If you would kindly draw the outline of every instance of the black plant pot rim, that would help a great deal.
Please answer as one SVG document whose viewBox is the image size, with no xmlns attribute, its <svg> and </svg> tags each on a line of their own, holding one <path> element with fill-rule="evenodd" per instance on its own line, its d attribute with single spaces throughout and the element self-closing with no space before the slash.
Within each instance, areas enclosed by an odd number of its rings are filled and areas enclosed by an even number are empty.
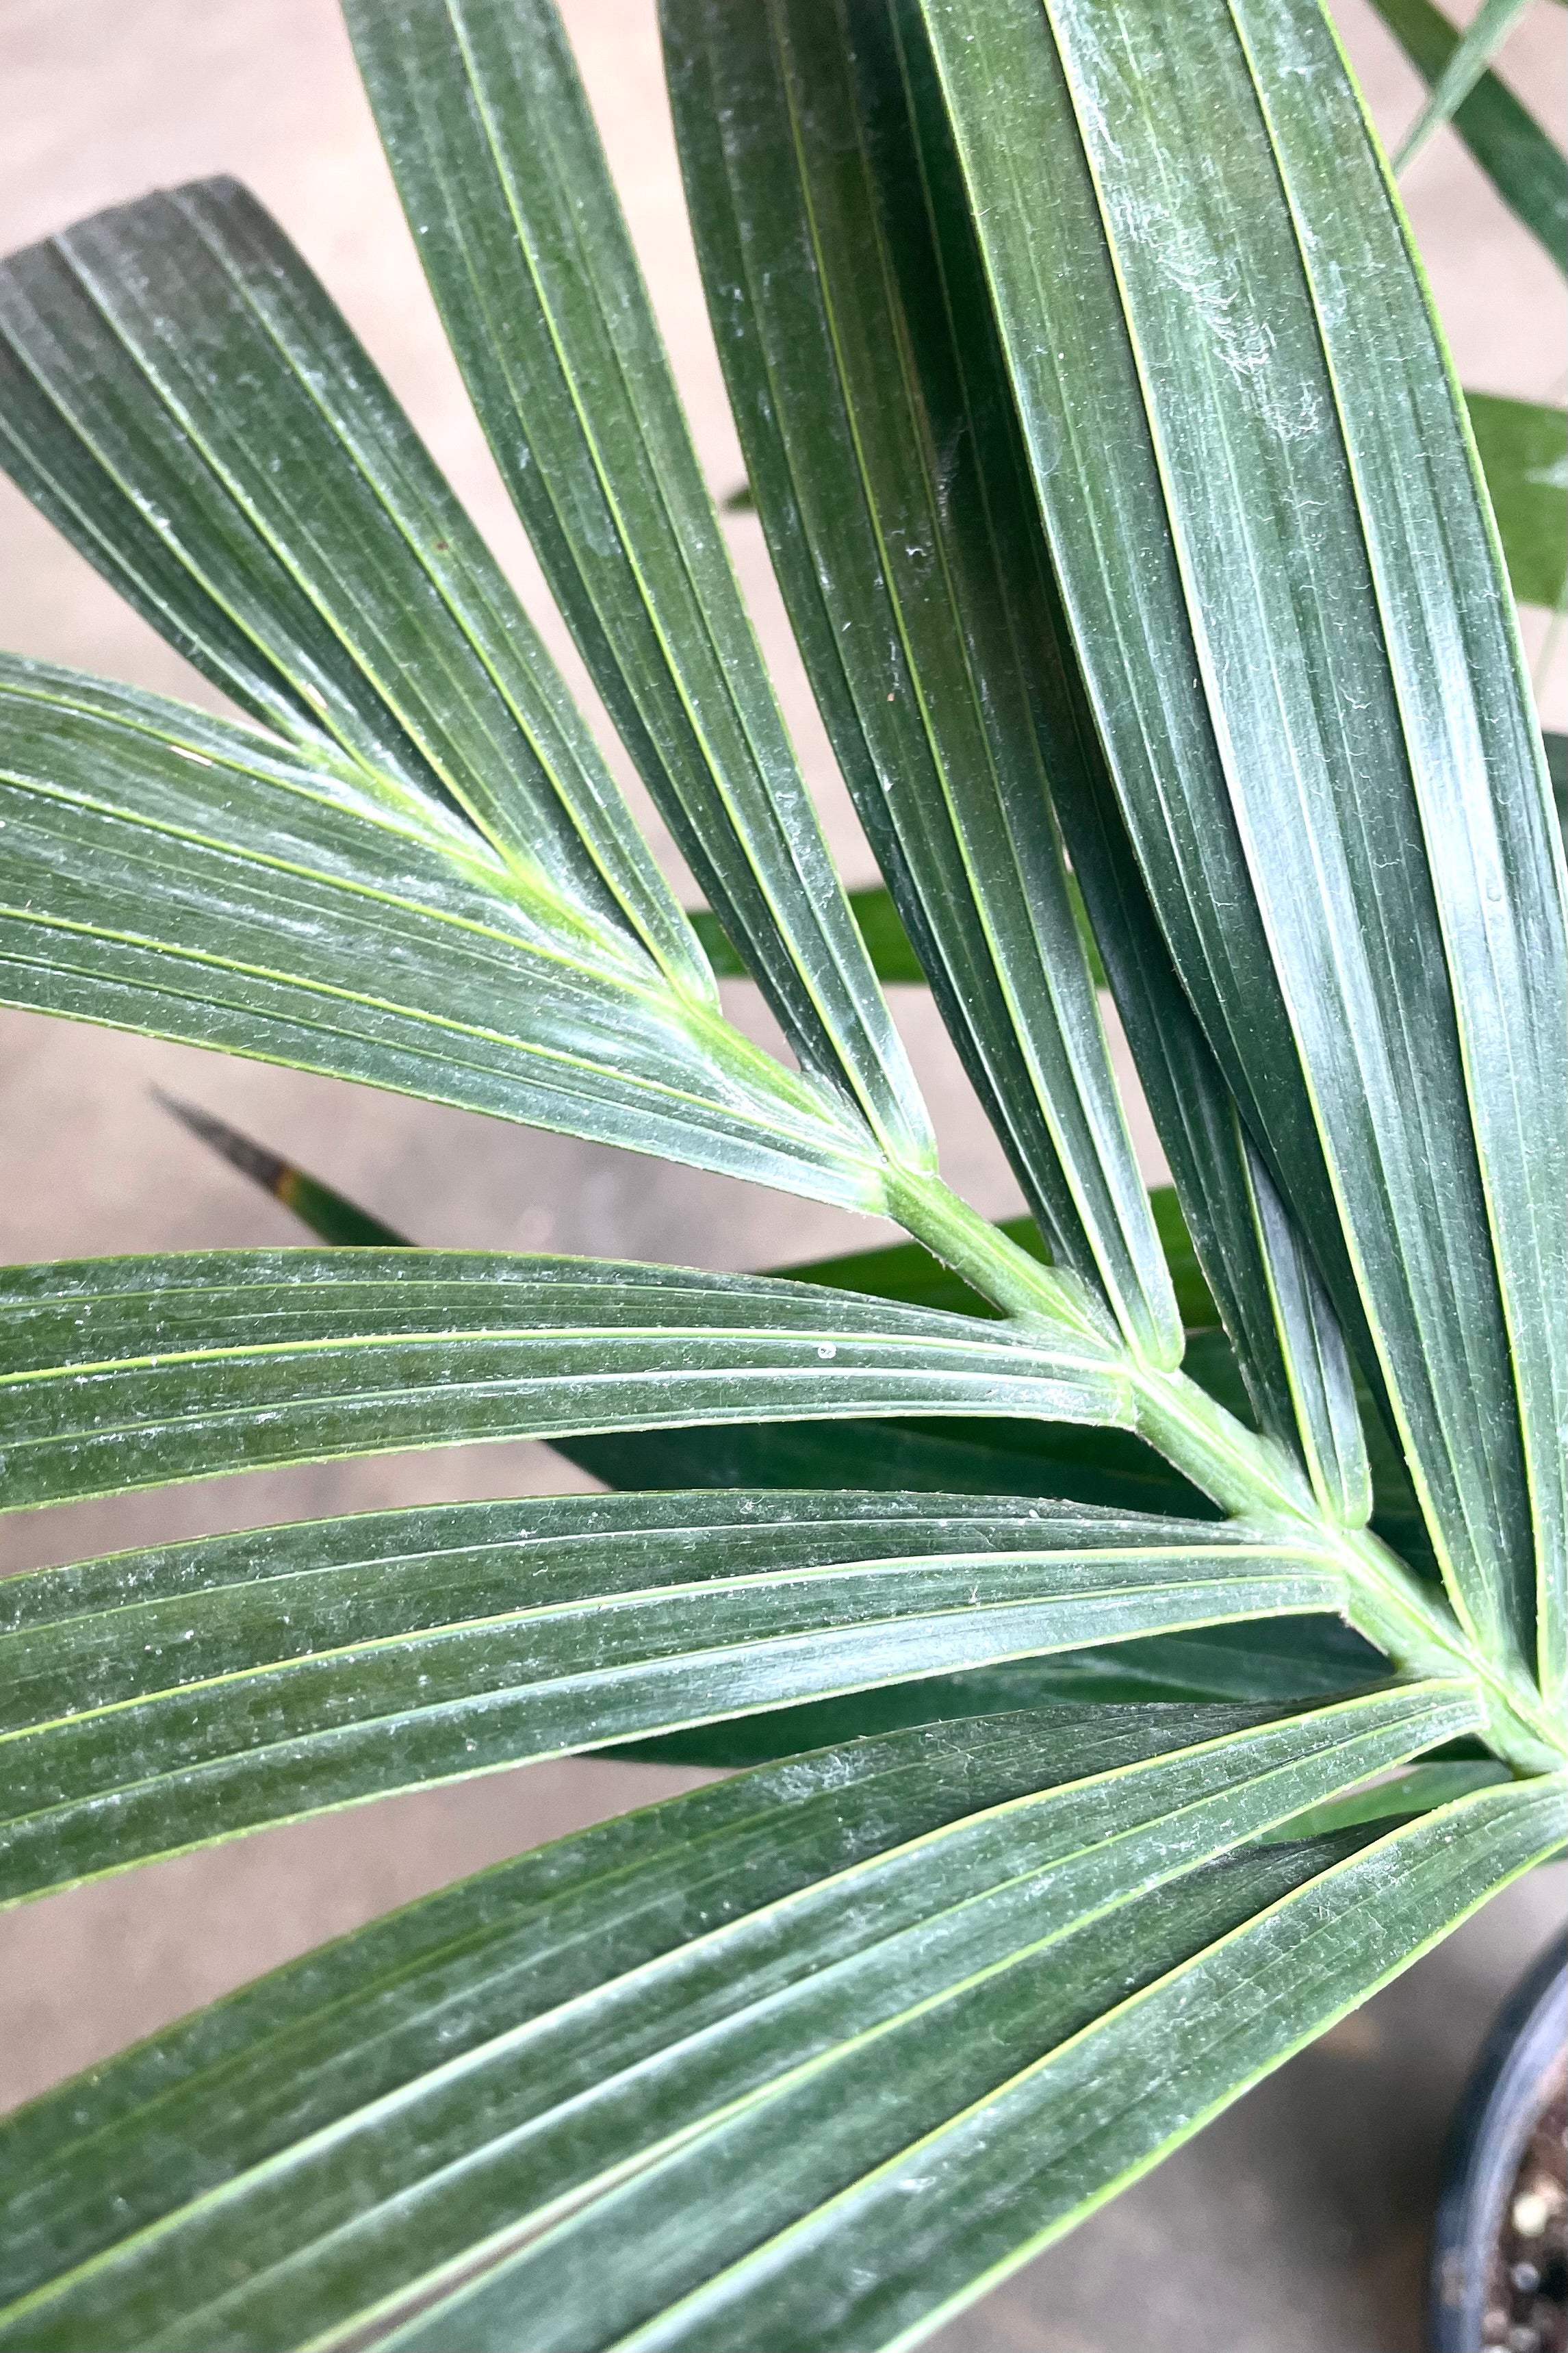
<svg viewBox="0 0 1568 2353">
<path fill-rule="evenodd" d="M 1444 2168 L 1444 2185 L 1435 2223 L 1430 2293 L 1430 2353 L 1483 2353 L 1483 2329 L 1492 2254 L 1510 2190 L 1535 2124 L 1542 2079 L 1563 2052 L 1568 1989 L 1568 1930 L 1550 1944 L 1504 2003 L 1466 2086 L 1451 2126 Z"/>
</svg>

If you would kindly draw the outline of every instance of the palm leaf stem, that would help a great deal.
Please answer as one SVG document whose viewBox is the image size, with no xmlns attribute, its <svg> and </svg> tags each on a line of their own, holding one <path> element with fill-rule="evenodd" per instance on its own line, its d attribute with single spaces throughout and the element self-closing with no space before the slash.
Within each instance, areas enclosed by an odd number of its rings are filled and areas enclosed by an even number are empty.
<svg viewBox="0 0 1568 2353">
<path fill-rule="evenodd" d="M 1407 1674 L 1474 1677 L 1485 1694 L 1489 1742 L 1498 1755 L 1525 1773 L 1556 1769 L 1568 1748 L 1563 1730 L 1525 1673 L 1476 1644 L 1448 1609 L 1380 1538 L 1366 1529 L 1347 1529 L 1323 1513 L 1305 1476 L 1275 1442 L 1248 1430 L 1188 1376 L 1143 1362 L 1111 1335 L 1090 1301 L 1069 1276 L 1040 1264 L 931 1176 L 898 1177 L 889 1187 L 889 1214 L 1008 1317 L 1061 1319 L 1065 1299 L 1083 1330 L 1102 1333 L 1109 1353 L 1133 1382 L 1137 1433 L 1228 1514 L 1276 1534 L 1283 1527 L 1333 1560 L 1347 1580 L 1350 1622 Z"/>
<path fill-rule="evenodd" d="M 1313 1546 L 1332 1557 L 1347 1580 L 1349 1622 L 1408 1673 L 1474 1676 L 1484 1691 L 1489 1720 L 1486 1736 L 1497 1754 L 1526 1772 L 1555 1769 L 1564 1751 L 1563 1731 L 1523 1672 L 1488 1655 L 1462 1629 L 1445 1603 L 1419 1582 L 1405 1564 L 1370 1529 L 1346 1529 L 1321 1513 L 1302 1475 L 1275 1443 L 1250 1431 L 1184 1374 L 1138 1370 L 1133 1375 L 1138 1434 L 1234 1515 L 1273 1527 L 1304 1520 L 1311 1524 Z"/>
</svg>

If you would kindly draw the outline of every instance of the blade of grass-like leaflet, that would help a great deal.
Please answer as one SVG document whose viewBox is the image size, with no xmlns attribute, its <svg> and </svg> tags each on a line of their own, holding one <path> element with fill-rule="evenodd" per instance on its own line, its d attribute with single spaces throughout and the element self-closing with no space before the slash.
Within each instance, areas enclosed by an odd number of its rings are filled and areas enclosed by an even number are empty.
<svg viewBox="0 0 1568 2353">
<path fill-rule="evenodd" d="M 1211 1288 L 1206 1280 L 1179 1196 L 1173 1185 L 1151 1188 L 1151 1202 L 1185 1329 L 1216 1327 L 1222 1321 Z"/>
<path fill-rule="evenodd" d="M 846 776 L 968 1069 L 1057 1255 L 1103 1289 L 1134 1346 L 1166 1366 L 1180 1356 L 1179 1324 L 1110 1065 L 1047 792 L 1030 681 L 1003 584 L 1013 558 L 1011 517 L 988 512 L 956 373 L 926 370 L 906 310 L 938 277 L 918 175 L 901 154 L 879 214 L 871 156 L 899 132 L 858 105 L 858 71 L 875 98 L 889 81 L 886 55 L 859 56 L 876 19 L 863 11 L 851 38 L 832 0 L 803 0 L 742 12 L 679 1 L 663 8 L 668 79 L 710 310 L 771 549 Z"/>
<path fill-rule="evenodd" d="M 802 1058 L 847 1088 L 897 1158 L 924 1166 L 934 1153 L 923 1105 L 835 872 L 750 627 L 595 130 L 552 0 L 401 0 L 395 8 L 350 0 L 346 14 L 384 144 L 448 335 L 501 471 L 595 683 L 712 908 L 750 964 Z"/>
<path fill-rule="evenodd" d="M 1435 131 L 1451 119 L 1500 49 L 1531 0 L 1483 0 L 1464 31 L 1419 112 L 1392 159 L 1395 173 L 1405 170 Z"/>
<path fill-rule="evenodd" d="M 1200 1517 L 1214 1511 L 1211 1502 L 1128 1430 L 967 1417 L 957 1422 L 917 1418 L 850 1423 L 781 1420 L 760 1426 L 586 1435 L 554 1442 L 557 1451 L 607 1484 L 623 1490 L 682 1486 L 809 1486 L 825 1490 L 859 1484 L 881 1489 L 1055 1496 L 1121 1509 L 1165 1512 Z"/>
<path fill-rule="evenodd" d="M 168 588 L 171 618 L 198 641 L 215 607 L 282 682 L 279 691 L 312 707 L 306 744 L 330 730 L 371 779 L 416 803 L 433 795 L 463 808 L 503 852 L 521 888 L 546 893 L 595 929 L 624 926 L 643 941 L 678 987 L 700 1004 L 713 995 L 707 965 L 531 625 L 364 353 L 319 284 L 261 208 L 233 183 L 218 180 L 104 213 L 14 259 L 0 272 L 0 329 L 25 396 L 13 418 L 32 469 L 71 502 L 85 553 L 104 539 L 132 549 L 152 535 L 163 570 L 176 555 L 186 576 Z M 272 724 L 289 724 L 278 697 L 258 696 L 248 673 L 232 681 Z M 204 666 L 229 686 L 221 643 Z"/>
<path fill-rule="evenodd" d="M 1454 111 L 1452 126 L 1506 205 L 1540 242 L 1560 269 L 1568 270 L 1568 159 L 1497 76 L 1487 70 Z M 1438 82 L 1459 47 L 1461 36 L 1431 0 L 1372 0 L 1372 4 L 1428 86 Z"/>
<path fill-rule="evenodd" d="M 984 2081 L 967 2038 L 939 2012 L 914 2024 L 900 2052 L 872 2046 L 837 2086 L 837 2126 L 813 2108 L 811 2084 L 773 2115 L 745 2115 L 555 2232 L 492 2285 L 453 2296 L 387 2340 L 402 2353 L 429 2353 L 457 2339 L 484 2353 L 515 2343 L 516 2295 L 554 2315 L 554 2295 L 571 2296 L 563 2328 L 531 2337 L 546 2353 L 571 2346 L 633 2353 L 718 2353 L 766 2329 L 804 2353 L 913 2344 L 1144 2172 L 1267 2073 L 1375 1991 L 1560 1841 L 1564 1787 L 1542 1782 L 1484 1791 L 1394 1831 L 1235 1925 L 1216 1919 L 1213 1937 L 1123 2002 L 1102 1978 L 1104 2011 L 1004 2084 Z M 640 2274 L 621 2296 L 596 2244 L 600 2230 L 639 2232 Z M 761 2145 L 768 2147 L 771 2216 L 740 2210 L 745 2161 Z M 656 2285 L 671 2273 L 700 2281 L 658 2310 Z M 921 2135 L 908 2129 L 923 2094 L 944 2121 Z M 696 2199 L 690 2181 L 700 2161 L 717 2188 Z M 845 2187 L 825 2198 L 823 2177 L 834 2158 Z M 866 2165 L 877 2141 L 893 2145 L 880 2166 Z M 975 2008 L 1003 2008 L 1006 1981 Z M 770 2218 L 777 2235 L 756 2243 Z"/>
<path fill-rule="evenodd" d="M 1469 583 L 1443 567 L 1420 582 L 1431 613 L 1384 612 L 1377 592 L 1405 541 L 1398 513 L 1367 519 L 1358 500 L 1365 444 L 1405 425 L 1386 369 L 1351 394 L 1335 379 L 1248 64 L 1228 16 L 1206 6 L 1182 44 L 1156 43 L 1138 7 L 1062 5 L 1051 17 L 1002 0 L 961 22 L 945 0 L 925 0 L 1028 433 L 1038 491 L 1123 797 L 1167 936 L 1215 1049 L 1236 1053 L 1279 1104 L 1268 1005 L 1289 1011 L 1291 1087 L 1304 1075 L 1324 1151 L 1383 1373 L 1457 1605 L 1499 1651 L 1532 1646 L 1531 1504 L 1489 1213 L 1518 1162 L 1483 1184 L 1449 980 L 1448 874 L 1440 918 L 1409 762 L 1424 760 L 1420 713 L 1407 716 L 1408 630 L 1447 615 L 1460 644 Z M 1422 299 L 1391 214 L 1369 227 L 1379 274 L 1354 281 L 1355 331 L 1387 357 Z M 1364 141 L 1353 98 L 1332 59 L 1287 93 L 1300 145 L 1321 156 Z M 1289 1130 L 1243 1104 L 1343 1311 L 1344 1268 Z M 1012 184 L 1020 153 L 1051 156 L 1053 203 L 1044 231 Z M 1489 722 L 1507 744 L 1517 717 L 1510 648 Z M 1132 539 L 1149 556 L 1136 567 L 1107 565 L 1099 550 Z M 1233 129 L 1217 154 L 1202 129 L 1219 110 Z M 1508 879 L 1495 921 L 1501 937 L 1517 919 Z M 1459 463 L 1464 451 L 1452 411 L 1437 419 Z M 1335 247 L 1314 259 L 1318 278 L 1339 266 Z M 1302 39 L 1296 10 L 1279 37 Z"/>
<path fill-rule="evenodd" d="M 771 1279 L 486 1252 L 299 1250 L 75 1261 L 0 1270 L 0 1395 L 5 1407 L 7 1504 L 28 1505 L 290 1461 L 321 1460 L 491 1437 L 894 1410 L 1126 1422 L 1132 1409 L 1126 1380 L 1107 1352 L 1077 1332 L 942 1316 Z"/>
<path fill-rule="evenodd" d="M 0 1592 L 0 1904 L 237 1833 L 387 1793 L 857 1690 L 1228 1620 L 1343 1610 L 1343 1577 L 1310 1546 L 1248 1537 L 1234 1527 L 1121 1516 L 1018 1500 L 705 1492 L 611 1498 L 574 1496 L 371 1514 L 208 1539 L 10 1578 Z"/>
<path fill-rule="evenodd" d="M 8 1002 L 291 1064 L 871 1207 L 880 1199 L 880 1176 L 863 1127 L 714 1016 L 673 993 L 631 939 L 547 925 L 510 890 L 506 868 L 478 837 L 436 816 L 428 828 L 392 818 L 372 795 L 256 733 L 145 694 L 0 658 L 0 799 L 5 849 L 0 885 L 0 992 Z"/>
<path fill-rule="evenodd" d="M 169 2348 L 336 2337 L 373 2311 L 692 2132 L 771 2112 L 794 2084 L 828 2088 L 867 2054 L 950 2024 L 955 2007 L 1026 1995 L 1003 2042 L 945 2031 L 953 2061 L 1011 2074 L 1020 2037 L 1026 2062 L 1300 1882 L 1300 1849 L 1205 1872 L 1210 1859 L 1370 1771 L 1439 1741 L 1474 1715 L 1464 1686 L 1423 1685 L 1247 1730 L 1224 1711 L 1061 1711 L 894 1735 L 704 1789 L 528 1856 L 294 1966 L 0 2126 L 7 2178 L 18 2186 L 5 2240 L 5 2342 L 84 2352 L 156 2340 Z M 533 2309 L 551 2343 L 597 2344 L 579 2298 L 662 2284 L 625 2240 L 603 2275 Z M 727 2221 L 728 2191 L 710 2179 L 692 2218 Z M 162 2166 L 130 2162 L 152 2129 L 167 2144 Z M 444 2343 L 482 2341 L 472 2315 Z M 747 2185 L 768 2201 L 766 2171 Z"/>
<path fill-rule="evenodd" d="M 1568 412 L 1560 407 L 1473 393 L 1463 396 L 1500 533 L 1510 583 L 1519 602 L 1553 607 L 1562 602 L 1568 584 Z"/>
<path fill-rule="evenodd" d="M 171 547 L 153 517 L 143 513 L 60 415 L 14 352 L 5 328 L 18 324 L 14 284 L 0 312 L 0 463 L 26 497 L 141 616 L 244 712 L 321 765 L 342 763 L 342 734 L 368 745 L 367 696 L 351 664 L 325 632 L 316 641 L 314 613 L 258 546 L 245 549 L 242 533 L 206 550 L 207 575 L 243 595 L 247 570 L 268 575 L 268 637 L 292 632 L 291 677 L 278 670 L 217 588 L 209 588 L 190 571 L 183 548 Z M 437 781 L 421 767 L 412 746 L 399 745 L 388 714 L 378 740 L 375 781 L 381 792 L 418 810 L 426 800 L 448 805 Z M 143 449 L 141 471 L 144 491 L 158 478 Z M 330 708 L 338 712 L 338 733 L 331 733 L 323 716 Z M 362 785 L 373 772 L 355 761 Z"/>
<path fill-rule="evenodd" d="M 1372 135 L 1337 142 L 1334 162 L 1288 97 L 1301 78 L 1332 73 L 1335 44 L 1320 14 L 1256 11 L 1253 0 L 1236 0 L 1234 15 L 1243 32 L 1294 218 L 1353 483 L 1436 901 L 1511 1362 L 1533 1521 L 1534 1592 L 1511 1613 L 1521 1635 L 1533 1620 L 1535 1662 L 1543 1688 L 1555 1694 L 1568 1679 L 1568 883 L 1527 672 L 1459 395 L 1405 227 Z M 1476 1563 L 1493 1589 L 1469 1604 L 1481 1627 L 1507 1593 L 1510 1562 L 1483 1545 Z M 1374 317 L 1352 291 L 1374 281 L 1384 290 Z M 1489 1392 L 1479 1388 L 1470 1408 L 1490 1419 Z"/>
</svg>

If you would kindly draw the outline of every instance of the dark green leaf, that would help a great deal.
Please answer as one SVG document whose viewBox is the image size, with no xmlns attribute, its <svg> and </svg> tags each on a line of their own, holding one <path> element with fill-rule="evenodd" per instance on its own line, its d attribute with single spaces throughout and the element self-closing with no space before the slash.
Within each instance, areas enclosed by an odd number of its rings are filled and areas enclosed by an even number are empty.
<svg viewBox="0 0 1568 2353">
<path fill-rule="evenodd" d="M 1362 1527 L 1372 1515 L 1373 1481 L 1351 1362 L 1333 1309 L 1308 1250 L 1263 1162 L 1238 1132 L 1238 1141 L 1258 1239 L 1258 1261 L 1267 1284 L 1279 1339 L 1277 1360 L 1289 1387 L 1292 1413 L 1264 1422 L 1279 1435 L 1299 1445 L 1322 1512 L 1332 1521 L 1348 1527 Z"/>
<path fill-rule="evenodd" d="M 1531 1650 L 1539 1599 L 1547 1653 L 1561 1641 L 1549 1604 L 1563 1555 L 1561 1427 L 1568 1335 L 1552 1311 L 1568 1234 L 1568 1115 L 1561 1112 L 1564 971 L 1560 883 L 1518 649 L 1442 353 L 1375 152 L 1326 28 L 1314 8 L 1204 5 L 1173 45 L 1139 0 L 1064 0 L 1052 15 L 1006 0 L 978 9 L 922 0 L 956 128 L 1049 534 L 1130 825 L 1184 981 L 1353 1333 L 1363 1331 L 1339 1234 L 1342 1217 L 1376 1353 L 1457 1605 L 1494 1651 Z M 1051 179 L 1051 206 L 1031 205 L 1017 174 L 1026 153 Z M 1100 550 L 1135 543 L 1140 563 L 1108 566 Z"/>
<path fill-rule="evenodd" d="M 886 125 L 875 107 L 888 79 L 877 11 L 859 12 L 851 40 L 831 0 L 731 10 L 708 0 L 668 0 L 662 13 L 678 139 L 716 334 L 774 565 L 845 776 L 939 1005 L 1057 1258 L 1103 1289 L 1135 1348 L 1166 1366 L 1181 1354 L 1176 1314 L 1112 1076 L 1045 779 L 1052 756 L 1085 758 L 1064 690 L 1039 670 L 1029 614 L 1010 587 L 1033 564 L 1023 506 L 989 498 L 979 458 L 1001 420 L 972 409 L 942 332 L 924 338 L 910 306 L 942 302 L 940 259 L 916 164 L 901 139 L 901 93 Z"/>
<path fill-rule="evenodd" d="M 1560 832 L 1568 835 L 1568 736 L 1547 733 L 1543 741 Z"/>
<path fill-rule="evenodd" d="M 1062 796 L 1063 819 L 1104 946 L 1110 979 L 1148 1104 L 1173 1176 L 1173 1208 L 1180 1215 L 1196 1279 L 1207 1299 L 1206 1312 L 1184 1321 L 1223 1324 L 1241 1376 L 1243 1411 L 1310 1463 L 1329 1454 L 1321 1412 L 1300 1429 L 1300 1412 L 1317 1402 L 1311 1387 L 1321 1354 L 1344 1348 L 1321 1284 L 1304 1286 L 1299 1271 L 1304 1249 L 1294 1218 L 1273 1190 L 1273 1213 L 1265 1224 L 1257 1205 L 1270 1183 L 1222 1071 L 1190 1007 L 1154 916 L 1125 826 L 1103 789 Z M 1338 1499 L 1343 1509 L 1356 1491 L 1352 1481 Z"/>
<path fill-rule="evenodd" d="M 1404 171 L 1434 131 L 1449 121 L 1490 64 L 1531 0 L 1482 0 L 1431 90 L 1430 95 L 1401 142 L 1393 161 L 1396 172 Z"/>
<path fill-rule="evenodd" d="M 1089 2023 L 1300 1883 L 1324 1852 L 1295 1848 L 1214 1873 L 1209 1861 L 1365 1773 L 1462 1729 L 1475 1713 L 1464 1686 L 1423 1685 L 1249 1730 L 1222 1711 L 1056 1711 L 895 1735 L 743 1777 L 544 1849 L 296 1964 L 0 2126 L 0 2170 L 15 2187 L 2 2245 L 7 2342 L 33 2352 L 283 2347 L 323 2340 L 522 2223 L 591 2192 L 589 2243 L 614 2212 L 616 2177 L 694 2132 L 718 2146 L 781 2113 L 805 2128 L 762 2173 L 710 2174 L 688 2209 L 698 2258 L 730 2233 L 732 2189 L 758 2199 L 752 2242 L 795 2196 L 802 2160 L 822 2195 L 861 2110 L 835 2097 L 878 2064 L 893 2113 L 873 2094 L 851 2179 L 954 2103 L 926 2046 L 933 2029 L 960 2076 L 998 2086 Z M 669 2251 L 661 2230 L 629 2264 L 626 2246 L 496 2337 L 474 2316 L 438 2324 L 441 2343 L 603 2344 L 611 2333 L 586 2306 L 604 2293 L 657 2306 L 668 2292 Z M 1279 2031 L 1300 2034 L 1302 2004 L 1279 2011 Z M 1354 1942 L 1340 1967 L 1365 1970 Z"/>
<path fill-rule="evenodd" d="M 22 485 L 175 643 L 240 702 L 308 752 L 341 745 L 366 789 L 394 807 L 459 806 L 501 849 L 515 886 L 595 929 L 626 927 L 698 1005 L 712 994 L 706 967 L 589 734 L 514 595 L 331 300 L 261 208 L 232 182 L 216 180 L 105 213 L 19 255 L 0 269 L 0 356 L 7 419 L 0 437 Z"/>
<path fill-rule="evenodd" d="M 779 1281 L 588 1261 L 471 1252 L 332 1252 L 301 1250 L 79 1261 L 0 1270 L 0 1376 L 8 1505 L 33 1504 L 276 1463 L 499 1437 L 892 1410 L 1125 1421 L 1131 1409 L 1126 1381 L 1089 1343 L 1032 1327 L 942 1316 Z"/>
<path fill-rule="evenodd" d="M 354 1248 L 410 1247 L 407 1238 L 300 1168 L 198 1107 L 154 1090 L 155 1096 L 163 1108 L 236 1170 L 268 1192 L 323 1241 L 334 1246 Z"/>
<path fill-rule="evenodd" d="M 1239 1918 L 1217 1883 L 1178 1881 L 1165 1905 L 1145 1906 L 1139 1944 L 1122 1941 L 1134 1924 L 1114 1910 L 1094 1926 L 1054 1939 L 1037 1912 L 1031 1934 L 1041 1943 L 916 2006 L 925 1972 L 905 1988 L 909 2010 L 797 2073 L 550 2231 L 542 2241 L 393 2335 L 400 2353 L 439 2353 L 455 2343 L 489 2353 L 526 2341 L 544 2353 L 602 2348 L 710 2353 L 769 2340 L 812 2353 L 905 2343 L 995 2284 L 1379 1987 L 1561 1839 L 1565 1788 L 1560 1779 L 1479 1792 L 1374 1843 Z M 614 2251 L 636 2244 L 636 2265 L 616 2263 Z"/>
<path fill-rule="evenodd" d="M 883 983 L 924 985 L 925 976 L 889 892 L 880 887 L 848 892 L 848 903 L 878 976 Z M 731 943 L 718 918 L 709 910 L 698 909 L 689 915 L 717 976 L 723 978 L 746 977 L 749 968 Z"/>
<path fill-rule="evenodd" d="M 1148 1446 L 1122 1430 L 971 1419 L 950 1420 L 907 1419 L 862 1422 L 780 1421 L 756 1427 L 617 1433 L 558 1440 L 556 1449 L 609 1485 L 622 1489 L 659 1489 L 675 1486 L 809 1487 L 826 1491 L 852 1484 L 879 1490 L 1058 1496 L 1120 1509 L 1150 1510 L 1199 1517 L 1212 1515 L 1214 1505 Z"/>
<path fill-rule="evenodd" d="M 152 697 L 12 659 L 0 661 L 0 808 L 6 852 L 0 881 L 0 993 L 6 1001 L 278 1060 L 845 1199 L 874 1198 L 878 1168 L 866 1131 L 714 1017 L 673 994 L 632 941 L 542 921 L 509 890 L 507 871 L 475 834 L 442 819 L 395 818 L 349 776 L 307 764 L 271 738 Z"/>
<path fill-rule="evenodd" d="M 1568 162 L 1527 110 L 1490 71 L 1484 73 L 1453 114 L 1453 128 L 1508 206 L 1540 242 L 1560 269 L 1568 269 Z M 1374 6 L 1427 85 L 1438 82 L 1458 49 L 1460 36 L 1432 0 L 1372 0 Z"/>
<path fill-rule="evenodd" d="M 1248 1539 L 1237 1527 L 1120 1516 L 1023 1500 L 712 1492 L 608 1498 L 573 1496 L 380 1514 L 208 1539 L 9 1579 L 0 1593 L 0 1903 L 262 1825 L 422 1784 L 854 1690 L 1231 1620 L 1343 1609 L 1343 1577 L 1304 1546 Z"/>
<path fill-rule="evenodd" d="M 1151 1191 L 1151 1202 L 1184 1326 L 1190 1334 L 1194 1329 L 1219 1325 L 1221 1318 L 1183 1211 L 1180 1197 L 1173 1187 L 1159 1187 Z"/>
<path fill-rule="evenodd" d="M 1511 1779 L 1509 1769 L 1492 1759 L 1419 1764 L 1363 1789 L 1310 1809 L 1265 1835 L 1265 1844 L 1330 1835 L 1363 1824 L 1408 1820 L 1447 1804 L 1479 1788 L 1496 1787 Z"/>
<path fill-rule="evenodd" d="M 1302 1616 L 1215 1626 L 1198 1631 L 1138 1638 L 1110 1647 L 1007 1662 L 960 1675 L 911 1682 L 623 1745 L 614 1753 L 620 1758 L 728 1767 L 744 1767 L 886 1731 L 1008 1711 L 1088 1703 L 1100 1706 L 1226 1702 L 1287 1708 L 1352 1693 L 1386 1679 L 1387 1661 L 1338 1618 Z"/>
</svg>

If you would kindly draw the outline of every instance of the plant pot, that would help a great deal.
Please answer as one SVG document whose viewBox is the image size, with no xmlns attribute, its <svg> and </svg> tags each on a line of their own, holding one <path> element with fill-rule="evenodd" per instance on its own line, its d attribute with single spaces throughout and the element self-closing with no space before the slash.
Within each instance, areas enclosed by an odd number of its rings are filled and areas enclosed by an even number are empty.
<svg viewBox="0 0 1568 2353">
<path fill-rule="evenodd" d="M 1568 1936 L 1567 1932 L 1549 1947 L 1510 1995 L 1493 2026 L 1459 2103 L 1450 2134 L 1432 2251 L 1430 2353 L 1562 2353 L 1568 2341 L 1568 2194 L 1564 2190 L 1565 2096 L 1568 2093 Z"/>
</svg>

